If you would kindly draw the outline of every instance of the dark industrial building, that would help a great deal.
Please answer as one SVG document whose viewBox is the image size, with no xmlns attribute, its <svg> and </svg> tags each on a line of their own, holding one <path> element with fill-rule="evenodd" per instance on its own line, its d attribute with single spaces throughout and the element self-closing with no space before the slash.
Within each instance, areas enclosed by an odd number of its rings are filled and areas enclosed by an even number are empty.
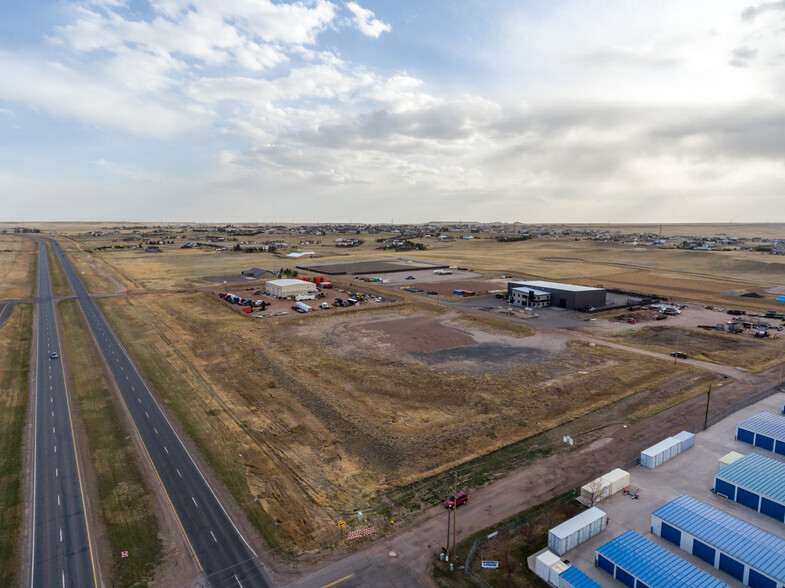
<svg viewBox="0 0 785 588">
<path fill-rule="evenodd" d="M 546 292 L 550 294 L 550 306 L 574 310 L 585 310 L 590 307 L 601 308 L 605 306 L 606 300 L 606 293 L 605 289 L 544 281 L 528 281 L 524 282 L 508 282 L 508 300 L 515 305 L 529 306 L 527 296 L 520 296 L 524 289 L 534 292 Z"/>
</svg>

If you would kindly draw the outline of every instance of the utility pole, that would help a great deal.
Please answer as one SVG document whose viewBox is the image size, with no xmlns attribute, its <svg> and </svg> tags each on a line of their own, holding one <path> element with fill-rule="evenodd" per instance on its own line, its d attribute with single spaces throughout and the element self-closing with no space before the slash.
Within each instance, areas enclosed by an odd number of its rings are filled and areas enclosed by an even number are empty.
<svg viewBox="0 0 785 588">
<path fill-rule="evenodd" d="M 453 498 L 454 496 L 453 507 L 453 558 L 454 560 L 457 553 L 456 537 L 457 521 L 457 478 L 457 469 L 453 472 L 455 477 L 454 482 L 454 491 Z"/>
<path fill-rule="evenodd" d="M 778 389 L 782 389 L 782 373 L 783 361 L 785 361 L 785 354 L 783 354 L 780 364 L 779 368 L 778 385 Z"/>
<path fill-rule="evenodd" d="M 451 522 L 451 518 L 452 514 L 448 508 L 447 513 L 448 517 L 447 518 L 447 535 L 446 554 L 448 559 L 449 559 L 450 549 L 450 536 Z"/>
<path fill-rule="evenodd" d="M 706 430 L 708 425 L 708 421 L 709 407 L 712 384 L 710 381 L 709 386 L 709 388 L 707 396 L 707 402 L 705 415 L 704 426 L 703 430 Z"/>
</svg>

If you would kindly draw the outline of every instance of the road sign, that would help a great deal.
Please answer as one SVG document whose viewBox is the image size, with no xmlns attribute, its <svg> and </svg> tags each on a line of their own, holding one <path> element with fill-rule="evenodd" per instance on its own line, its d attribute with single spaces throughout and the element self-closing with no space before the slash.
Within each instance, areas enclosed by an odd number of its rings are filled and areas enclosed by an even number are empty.
<svg viewBox="0 0 785 588">
<path fill-rule="evenodd" d="M 342 527 L 346 525 L 346 522 L 344 521 L 342 521 L 337 524 L 338 527 Z"/>
<path fill-rule="evenodd" d="M 493 561 L 483 560 L 481 563 L 481 567 L 484 569 L 498 569 L 499 567 L 499 561 Z"/>
<path fill-rule="evenodd" d="M 121 557 L 123 558 L 127 558 L 128 556 L 128 551 L 122 551 L 121 553 Z"/>
</svg>

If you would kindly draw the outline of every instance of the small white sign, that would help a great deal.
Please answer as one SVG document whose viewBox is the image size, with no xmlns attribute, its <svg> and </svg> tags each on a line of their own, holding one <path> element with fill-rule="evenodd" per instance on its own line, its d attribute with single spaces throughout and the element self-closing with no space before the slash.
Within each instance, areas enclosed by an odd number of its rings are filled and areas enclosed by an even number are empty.
<svg viewBox="0 0 785 588">
<path fill-rule="evenodd" d="M 499 561 L 491 561 L 483 560 L 480 566 L 484 569 L 498 569 L 499 567 Z"/>
</svg>

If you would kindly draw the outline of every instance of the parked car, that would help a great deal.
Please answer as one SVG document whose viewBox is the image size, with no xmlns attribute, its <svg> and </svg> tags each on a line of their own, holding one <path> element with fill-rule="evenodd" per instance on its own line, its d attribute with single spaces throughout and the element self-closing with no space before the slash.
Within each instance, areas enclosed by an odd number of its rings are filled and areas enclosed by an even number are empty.
<svg viewBox="0 0 785 588">
<path fill-rule="evenodd" d="M 458 492 L 457 497 L 451 496 L 444 502 L 445 508 L 451 509 L 456 506 L 460 506 L 468 501 L 468 496 L 463 492 Z"/>
<path fill-rule="evenodd" d="M 430 291 L 426 293 L 429 295 L 438 295 L 438 292 L 436 291 Z"/>
<path fill-rule="evenodd" d="M 671 357 L 673 357 L 681 359 L 687 359 L 688 355 L 682 352 L 675 352 L 675 351 L 670 353 Z"/>
<path fill-rule="evenodd" d="M 415 277 L 412 275 L 410 275 L 405 278 L 407 280 L 415 280 Z"/>
</svg>

